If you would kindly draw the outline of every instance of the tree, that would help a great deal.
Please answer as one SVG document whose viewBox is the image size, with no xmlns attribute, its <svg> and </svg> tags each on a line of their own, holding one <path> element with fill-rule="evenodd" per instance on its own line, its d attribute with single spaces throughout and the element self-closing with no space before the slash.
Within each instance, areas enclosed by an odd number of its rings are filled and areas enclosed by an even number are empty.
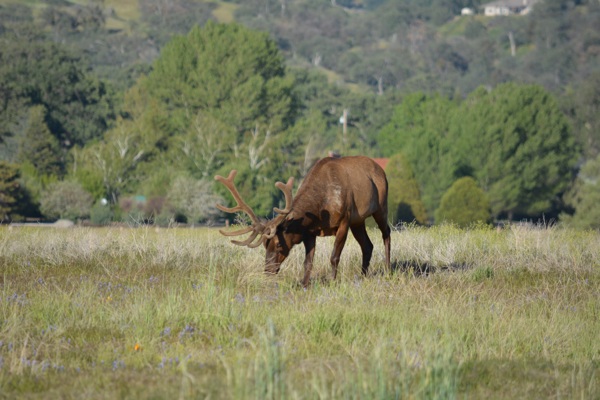
<svg viewBox="0 0 600 400">
<path fill-rule="evenodd" d="M 389 184 L 388 195 L 388 203 L 392 218 L 394 223 L 403 222 L 411 222 L 415 221 L 420 224 L 427 224 L 428 220 L 425 208 L 421 200 L 419 188 L 410 164 L 402 154 L 397 154 L 390 158 L 386 167 L 386 172 Z"/>
<path fill-rule="evenodd" d="M 565 202 L 574 209 L 574 214 L 570 215 L 566 213 L 561 214 L 560 219 L 568 225 L 583 229 L 600 229 L 600 155 L 595 158 L 586 162 L 581 169 L 573 187 L 565 196 Z"/>
<path fill-rule="evenodd" d="M 177 36 L 166 45 L 147 79 L 140 80 L 136 88 L 157 101 L 167 121 L 161 130 L 160 151 L 168 152 L 173 159 L 185 157 L 190 173 L 195 176 L 210 176 L 222 169 L 238 169 L 242 175 L 252 176 L 250 191 L 268 195 L 268 200 L 257 196 L 249 196 L 249 203 L 267 214 L 277 199 L 274 195 L 273 180 L 281 171 L 278 161 L 282 158 L 277 149 L 282 132 L 292 124 L 296 115 L 296 104 L 293 94 L 294 80 L 287 75 L 283 60 L 275 43 L 264 33 L 253 31 L 236 24 L 218 24 L 210 22 L 203 28 L 195 27 L 185 36 Z M 154 110 L 145 109 L 136 118 L 140 118 Z"/>
<path fill-rule="evenodd" d="M 452 153 L 456 168 L 465 175 L 472 174 L 482 188 L 489 196 L 494 216 L 502 214 L 512 219 L 515 214 L 534 217 L 551 211 L 571 180 L 578 155 L 578 150 L 566 118 L 560 111 L 556 101 L 547 91 L 536 85 L 520 85 L 509 83 L 501 85 L 490 91 L 481 88 L 470 95 L 456 112 L 452 121 L 449 138 L 453 144 Z"/>
<path fill-rule="evenodd" d="M 397 107 L 391 121 L 380 131 L 378 144 L 383 155 L 387 156 L 401 153 L 409 163 L 419 184 L 422 200 L 428 212 L 431 216 L 438 206 L 442 195 L 457 177 L 463 176 L 451 157 L 450 149 L 454 144 L 447 139 L 451 114 L 456 106 L 454 102 L 439 95 L 428 96 L 421 93 L 415 93 L 405 97 Z"/>
<path fill-rule="evenodd" d="M 17 166 L 0 160 L 0 222 L 11 220 L 11 216 L 16 213 L 22 200 L 22 190 L 19 181 L 19 172 Z"/>
<path fill-rule="evenodd" d="M 35 168 L 38 175 L 58 176 L 62 176 L 63 172 L 63 161 L 61 155 L 60 145 L 57 139 L 52 135 L 45 122 L 46 110 L 44 106 L 38 105 L 30 108 L 27 126 L 19 144 L 19 148 L 18 159 L 22 162 L 30 162 Z"/>
<path fill-rule="evenodd" d="M 595 72 L 576 86 L 571 88 L 567 88 L 566 95 L 562 97 L 563 103 L 563 107 L 566 111 L 567 116 L 571 119 L 575 136 L 584 156 L 587 159 L 594 159 L 600 152 L 600 72 Z"/>
<path fill-rule="evenodd" d="M 115 100 L 112 91 L 105 83 L 94 78 L 89 72 L 81 58 L 70 53 L 64 46 L 34 38 L 23 38 L 9 34 L 0 37 L 0 103 L 0 120 L 4 131 L 0 136 L 19 134 L 17 123 L 22 114 L 23 106 L 43 105 L 46 110 L 45 122 L 50 131 L 59 141 L 62 147 L 69 148 L 76 144 L 81 145 L 100 136 L 111 124 L 115 117 Z"/>
<path fill-rule="evenodd" d="M 213 172 L 223 165 L 223 154 L 227 152 L 230 144 L 234 141 L 235 135 L 231 127 L 209 114 L 204 114 L 201 110 L 191 122 L 188 129 L 184 134 L 173 137 L 172 146 L 173 158 L 176 164 L 180 165 L 194 176 L 206 178 Z"/>
<path fill-rule="evenodd" d="M 435 215 L 436 223 L 448 222 L 453 223 L 461 227 L 466 227 L 478 222 L 489 223 L 491 219 L 490 208 L 490 203 L 486 195 L 473 178 L 469 177 L 463 177 L 454 182 L 448 190 L 442 197 L 440 207 L 436 210 Z"/>
<path fill-rule="evenodd" d="M 187 36 L 177 36 L 165 46 L 145 84 L 150 96 L 156 96 L 168 109 L 172 117 L 181 122 L 183 128 L 190 126 L 190 121 L 201 111 L 210 114 L 236 129 L 237 134 L 241 136 L 253 128 L 257 122 L 276 133 L 287 127 L 292 121 L 294 115 L 292 94 L 293 82 L 285 74 L 283 60 L 275 44 L 266 34 L 250 30 L 236 24 L 218 24 L 210 22 L 203 28 L 195 26 Z"/>
<path fill-rule="evenodd" d="M 56 218 L 74 220 L 80 219 L 89 216 L 93 201 L 92 196 L 82 188 L 79 183 L 68 181 L 60 181 L 49 186 L 45 191 L 42 197 L 40 205 L 40 209 L 45 216 L 52 219 Z"/>
<path fill-rule="evenodd" d="M 92 178 L 101 177 L 103 186 L 111 204 L 117 204 L 119 197 L 127 187 L 131 187 L 140 178 L 136 176 L 138 165 L 149 156 L 152 145 L 144 142 L 139 131 L 140 126 L 131 121 L 120 121 L 115 128 L 105 134 L 104 140 L 87 147 L 83 151 L 79 167 L 82 171 L 78 174 Z"/>
</svg>

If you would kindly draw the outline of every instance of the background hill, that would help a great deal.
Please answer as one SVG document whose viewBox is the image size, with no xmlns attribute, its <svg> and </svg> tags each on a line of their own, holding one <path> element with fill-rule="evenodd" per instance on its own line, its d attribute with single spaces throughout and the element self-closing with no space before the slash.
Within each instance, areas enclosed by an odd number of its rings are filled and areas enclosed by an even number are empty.
<svg viewBox="0 0 600 400">
<path fill-rule="evenodd" d="M 600 37 L 597 2 L 547 0 L 536 6 L 530 15 L 489 18 L 482 15 L 481 1 L 458 0 L 402 1 L 253 0 L 235 1 L 169 0 L 104 0 L 74 1 L 64 0 L 19 2 L 2 0 L 2 24 L 34 20 L 52 35 L 53 40 L 69 44 L 85 53 L 100 76 L 108 78 L 123 86 L 131 85 L 133 72 L 146 69 L 172 36 L 187 33 L 196 24 L 203 25 L 207 21 L 228 22 L 237 21 L 253 29 L 268 31 L 292 66 L 312 67 L 326 72 L 331 81 L 355 85 L 362 90 L 378 92 L 394 89 L 408 92 L 418 90 L 467 94 L 480 85 L 493 85 L 511 80 L 539 83 L 550 90 L 558 92 L 583 81 L 594 71 L 599 69 Z M 479 15 L 460 16 L 462 7 L 472 7 Z"/>
</svg>

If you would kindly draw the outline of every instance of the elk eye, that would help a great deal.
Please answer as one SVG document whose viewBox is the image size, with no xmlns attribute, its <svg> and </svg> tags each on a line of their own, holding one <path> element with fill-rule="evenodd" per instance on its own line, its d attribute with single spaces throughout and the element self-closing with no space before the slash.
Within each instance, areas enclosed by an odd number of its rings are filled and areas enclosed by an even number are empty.
<svg viewBox="0 0 600 400">
<path fill-rule="evenodd" d="M 282 248 L 282 244 L 281 243 L 277 243 L 276 246 L 278 248 Z"/>
</svg>

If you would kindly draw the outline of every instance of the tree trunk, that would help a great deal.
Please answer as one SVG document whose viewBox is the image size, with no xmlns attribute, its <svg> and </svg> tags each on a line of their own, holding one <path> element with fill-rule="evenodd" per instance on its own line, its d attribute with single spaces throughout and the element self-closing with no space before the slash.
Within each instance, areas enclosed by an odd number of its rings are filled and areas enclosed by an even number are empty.
<svg viewBox="0 0 600 400">
<path fill-rule="evenodd" d="M 508 36 L 510 44 L 511 52 L 511 56 L 514 57 L 516 56 L 516 44 L 514 38 L 513 32 L 511 30 L 508 34 Z"/>
</svg>

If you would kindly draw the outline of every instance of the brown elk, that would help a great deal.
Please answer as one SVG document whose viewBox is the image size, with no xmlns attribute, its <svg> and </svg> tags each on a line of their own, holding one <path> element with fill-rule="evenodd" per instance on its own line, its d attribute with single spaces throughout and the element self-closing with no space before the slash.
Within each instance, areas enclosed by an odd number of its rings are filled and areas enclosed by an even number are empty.
<svg viewBox="0 0 600 400">
<path fill-rule="evenodd" d="M 215 179 L 226 185 L 237 203 L 236 207 L 229 208 L 216 204 L 219 209 L 228 213 L 242 211 L 248 214 L 252 221 L 252 225 L 234 232 L 220 231 L 224 236 L 237 236 L 252 232 L 245 241 L 231 240 L 234 244 L 256 248 L 262 243 L 266 250 L 266 259 L 265 272 L 275 274 L 279 272 L 281 265 L 294 245 L 304 243 L 305 253 L 303 286 L 308 285 L 312 268 L 317 236 L 335 236 L 334 248 L 330 260 L 333 270 L 333 279 L 335 280 L 341 255 L 349 229 L 360 245 L 362 252 L 362 274 L 367 273 L 374 246 L 367 235 L 365 221 L 369 216 L 373 217 L 382 233 L 385 250 L 386 266 L 390 268 L 390 228 L 387 222 L 387 195 L 388 185 L 385 173 L 382 168 L 371 159 L 363 156 L 336 158 L 325 158 L 318 161 L 310 171 L 294 197 L 292 193 L 293 177 L 286 183 L 278 182 L 274 185 L 284 193 L 286 204 L 285 209 L 274 208 L 277 217 L 267 221 L 257 218 L 253 211 L 242 199 L 233 182 L 237 171 L 232 170 L 227 178 L 215 175 Z"/>
</svg>

